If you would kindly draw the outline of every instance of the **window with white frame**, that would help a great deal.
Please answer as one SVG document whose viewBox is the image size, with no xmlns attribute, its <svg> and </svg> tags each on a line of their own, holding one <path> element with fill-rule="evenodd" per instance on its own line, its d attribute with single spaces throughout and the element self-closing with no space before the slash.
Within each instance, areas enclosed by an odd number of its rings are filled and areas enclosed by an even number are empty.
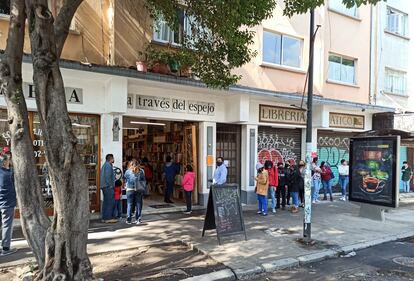
<svg viewBox="0 0 414 281">
<path fill-rule="evenodd" d="M 264 31 L 263 36 L 263 61 L 267 63 L 288 66 L 298 68 L 300 68 L 302 63 L 302 52 L 303 40 L 289 36 L 271 32 Z"/>
<path fill-rule="evenodd" d="M 354 17 L 358 17 L 358 9 L 356 5 L 350 8 L 347 8 L 345 4 L 344 5 L 343 0 L 329 0 L 329 7 L 330 9 L 340 13 L 343 14 Z"/>
<path fill-rule="evenodd" d="M 404 13 L 390 7 L 387 7 L 387 25 L 386 30 L 393 33 L 404 36 L 407 36 L 408 32 L 408 15 Z"/>
<path fill-rule="evenodd" d="M 403 71 L 400 71 L 388 68 L 385 68 L 385 83 L 384 88 L 385 92 L 391 93 L 395 94 L 406 95 L 406 91 L 407 83 L 406 79 L 407 73 Z"/>
<path fill-rule="evenodd" d="M 10 1 L 6 0 L 7 1 L 1 1 L 0 6 L 0 14 L 6 15 L 10 15 Z"/>
<path fill-rule="evenodd" d="M 192 25 L 194 18 L 190 16 L 186 15 L 183 10 L 178 11 L 178 15 L 179 23 L 178 21 L 179 29 L 181 32 L 173 29 L 169 26 L 166 20 L 161 16 L 158 17 L 154 24 L 153 40 L 159 42 L 175 44 L 177 45 L 182 44 L 184 35 L 191 37 L 191 34 L 193 34 Z"/>
<path fill-rule="evenodd" d="M 355 74 L 355 70 L 356 60 L 333 54 L 329 55 L 328 80 L 341 82 L 349 84 L 356 84 Z"/>
</svg>

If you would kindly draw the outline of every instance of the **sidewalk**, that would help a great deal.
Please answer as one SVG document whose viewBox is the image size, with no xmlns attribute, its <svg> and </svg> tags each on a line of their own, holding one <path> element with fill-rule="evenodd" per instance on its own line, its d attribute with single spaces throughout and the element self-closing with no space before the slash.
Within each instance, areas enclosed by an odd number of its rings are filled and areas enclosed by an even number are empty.
<svg viewBox="0 0 414 281">
<path fill-rule="evenodd" d="M 121 223 L 108 226 L 95 221 L 91 221 L 88 250 L 91 255 L 100 253 L 141 247 L 147 245 L 177 241 L 182 241 L 188 245 L 195 248 L 231 269 L 233 273 L 232 279 L 245 277 L 249 275 L 315 261 L 330 257 L 336 256 L 340 253 L 364 248 L 378 244 L 407 237 L 414 236 L 414 210 L 410 205 L 414 203 L 414 199 L 411 195 L 401 197 L 401 208 L 386 213 L 386 219 L 384 223 L 358 217 L 359 206 L 346 202 L 336 201 L 332 203 L 325 201 L 312 207 L 312 238 L 319 241 L 315 246 L 306 247 L 296 241 L 302 237 L 303 218 L 301 213 L 293 214 L 287 211 L 278 210 L 276 216 L 270 213 L 267 217 L 257 216 L 255 206 L 244 207 L 244 216 L 248 239 L 247 243 L 242 237 L 225 238 L 222 246 L 218 245 L 215 231 L 208 231 L 206 236 L 202 239 L 201 232 L 203 225 L 204 211 L 198 211 L 192 216 L 186 216 L 178 213 L 150 215 L 144 217 L 145 224 L 137 226 L 132 226 Z M 25 240 L 18 238 L 13 241 L 13 246 L 19 248 L 19 252 L 11 256 L 0 258 L 0 268 L 24 263 L 33 258 Z"/>
</svg>

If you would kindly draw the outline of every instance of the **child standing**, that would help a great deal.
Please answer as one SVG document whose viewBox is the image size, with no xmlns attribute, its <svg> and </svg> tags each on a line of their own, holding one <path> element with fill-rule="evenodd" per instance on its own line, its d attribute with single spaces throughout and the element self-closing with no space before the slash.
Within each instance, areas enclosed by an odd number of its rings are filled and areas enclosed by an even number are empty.
<svg viewBox="0 0 414 281">
<path fill-rule="evenodd" d="M 192 193 L 194 189 L 195 179 L 195 174 L 191 165 L 187 165 L 186 167 L 186 171 L 182 180 L 182 185 L 184 190 L 187 208 L 186 212 L 183 213 L 187 214 L 191 214 L 192 212 Z"/>
<path fill-rule="evenodd" d="M 256 191 L 258 202 L 258 214 L 262 214 L 263 216 L 267 216 L 268 205 L 267 194 L 268 196 L 269 180 L 268 171 L 264 169 L 264 166 L 260 163 L 259 162 L 256 166 L 257 172 L 258 173 L 256 177 L 257 184 L 256 185 Z"/>
<path fill-rule="evenodd" d="M 114 198 L 115 202 L 113 212 L 113 217 L 119 219 L 122 217 L 122 206 L 121 202 L 122 194 L 122 180 L 119 179 L 115 181 L 114 194 Z"/>
</svg>

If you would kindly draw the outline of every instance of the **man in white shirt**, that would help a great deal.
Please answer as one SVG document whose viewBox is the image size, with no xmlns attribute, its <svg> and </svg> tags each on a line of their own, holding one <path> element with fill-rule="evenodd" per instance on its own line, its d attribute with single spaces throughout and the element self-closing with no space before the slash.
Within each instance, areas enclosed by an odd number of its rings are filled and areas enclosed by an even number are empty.
<svg viewBox="0 0 414 281">
<path fill-rule="evenodd" d="M 226 183 L 227 175 L 227 168 L 225 164 L 222 162 L 224 162 L 222 157 L 218 157 L 216 161 L 216 169 L 214 173 L 213 180 L 213 184 L 216 185 L 221 185 Z"/>
<path fill-rule="evenodd" d="M 349 167 L 347 161 L 344 159 L 341 160 L 341 165 L 338 166 L 339 180 L 339 184 L 340 182 L 342 192 L 342 196 L 339 200 L 346 201 L 346 192 L 347 186 L 349 182 Z"/>
</svg>

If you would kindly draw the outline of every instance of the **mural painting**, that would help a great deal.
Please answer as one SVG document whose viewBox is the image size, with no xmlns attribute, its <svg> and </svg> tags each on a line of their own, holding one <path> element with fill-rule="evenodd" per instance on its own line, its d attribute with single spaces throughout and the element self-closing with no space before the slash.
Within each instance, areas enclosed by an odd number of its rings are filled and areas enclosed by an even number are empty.
<svg viewBox="0 0 414 281">
<path fill-rule="evenodd" d="M 263 164 L 266 160 L 270 160 L 276 164 L 280 162 L 293 164 L 297 161 L 300 156 L 300 148 L 301 144 L 294 139 L 296 138 L 290 137 L 282 136 L 276 133 L 261 133 L 258 137 L 258 161 Z"/>
<path fill-rule="evenodd" d="M 325 134 L 321 133 L 323 134 L 318 134 L 318 144 L 317 148 L 318 152 L 318 161 L 319 165 L 323 160 L 330 166 L 335 176 L 333 180 L 333 186 L 339 185 L 339 178 L 338 167 L 342 159 L 349 161 L 349 148 L 350 136 L 348 135 L 330 134 Z"/>
</svg>

